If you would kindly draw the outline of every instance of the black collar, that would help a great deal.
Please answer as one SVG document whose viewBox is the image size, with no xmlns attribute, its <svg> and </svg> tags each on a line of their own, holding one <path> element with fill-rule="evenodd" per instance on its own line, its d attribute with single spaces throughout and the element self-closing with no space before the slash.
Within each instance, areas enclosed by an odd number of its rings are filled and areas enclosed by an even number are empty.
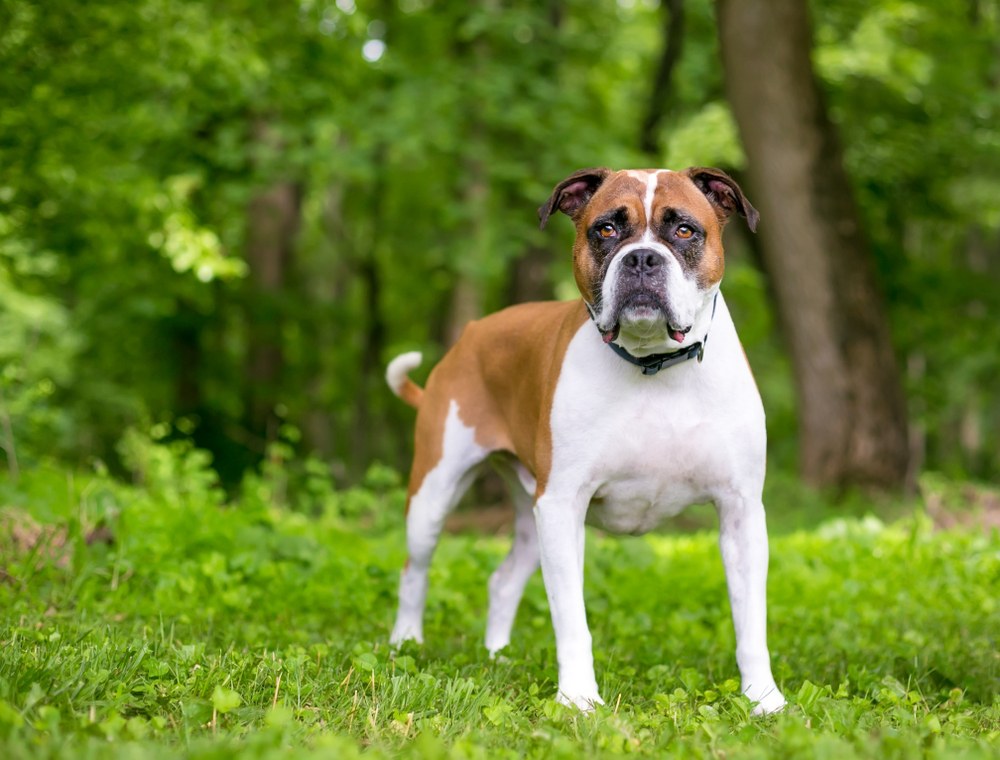
<svg viewBox="0 0 1000 760">
<path fill-rule="evenodd" d="M 707 333 L 704 339 L 689 346 L 673 352 L 649 355 L 641 357 L 637 357 L 631 354 L 623 347 L 613 342 L 607 344 L 619 357 L 641 368 L 643 375 L 654 375 L 662 370 L 695 358 L 701 363 L 703 359 L 708 337 Z M 714 318 L 718 294 L 717 292 L 713 302 L 712 317 Z M 593 312 L 588 302 L 587 308 L 593 320 Z"/>
<path fill-rule="evenodd" d="M 607 344 L 618 356 L 635 365 L 641 367 L 643 375 L 654 375 L 662 370 L 697 357 L 699 363 L 703 359 L 706 340 L 694 343 L 690 346 L 673 352 L 649 355 L 641 357 L 634 356 L 621 346 L 613 342 Z"/>
</svg>

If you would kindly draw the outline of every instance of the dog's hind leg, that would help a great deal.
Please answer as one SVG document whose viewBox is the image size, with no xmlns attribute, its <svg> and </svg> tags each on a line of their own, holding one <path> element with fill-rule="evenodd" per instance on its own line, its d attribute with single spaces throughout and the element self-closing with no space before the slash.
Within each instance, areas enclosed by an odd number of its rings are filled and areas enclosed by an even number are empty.
<svg viewBox="0 0 1000 760">
<path fill-rule="evenodd" d="M 483 462 L 489 451 L 475 442 L 475 431 L 460 420 L 458 403 L 451 401 L 443 427 L 436 440 L 440 442 L 440 453 L 432 467 L 423 466 L 431 454 L 425 449 L 420 449 L 421 437 L 417 438 L 418 450 L 415 455 L 407 517 L 407 539 L 408 559 L 400 578 L 398 614 L 389 642 L 396 646 L 407 640 L 423 641 L 423 616 L 427 591 L 429 566 L 446 518 L 474 479 L 476 466 Z M 413 491 L 413 478 L 419 479 L 419 486 Z"/>
<path fill-rule="evenodd" d="M 492 656 L 508 645 L 515 616 L 527 582 L 539 567 L 539 549 L 533 509 L 534 480 L 520 464 L 512 466 L 505 466 L 500 470 L 509 486 L 515 509 L 515 521 L 513 543 L 508 556 L 492 575 L 489 582 L 489 608 L 485 644 Z"/>
</svg>

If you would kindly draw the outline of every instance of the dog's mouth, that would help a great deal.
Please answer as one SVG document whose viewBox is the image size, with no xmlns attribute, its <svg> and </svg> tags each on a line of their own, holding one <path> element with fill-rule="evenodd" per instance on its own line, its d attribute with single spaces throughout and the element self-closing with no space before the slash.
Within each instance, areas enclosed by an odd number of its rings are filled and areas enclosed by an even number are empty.
<svg viewBox="0 0 1000 760">
<path fill-rule="evenodd" d="M 619 337 L 623 322 L 628 326 L 633 326 L 645 331 L 666 327 L 667 335 L 678 344 L 683 344 L 692 326 L 678 326 L 671 323 L 670 313 L 664 302 L 654 292 L 643 290 L 631 294 L 619 300 L 610 321 L 610 327 L 600 330 L 604 343 L 611 343 Z"/>
<path fill-rule="evenodd" d="M 680 344 L 684 342 L 688 333 L 691 331 L 691 325 L 684 328 L 677 328 L 672 326 L 668 326 L 668 333 L 671 339 Z"/>
</svg>

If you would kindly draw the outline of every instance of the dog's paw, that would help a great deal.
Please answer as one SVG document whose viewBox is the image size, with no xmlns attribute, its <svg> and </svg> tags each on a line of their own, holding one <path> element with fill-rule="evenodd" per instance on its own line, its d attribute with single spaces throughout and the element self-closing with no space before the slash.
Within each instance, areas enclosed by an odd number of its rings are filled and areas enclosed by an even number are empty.
<svg viewBox="0 0 1000 760">
<path fill-rule="evenodd" d="M 491 659 L 496 659 L 499 653 L 509 645 L 509 637 L 504 639 L 487 636 L 485 643 L 488 652 Z"/>
<path fill-rule="evenodd" d="M 390 646 L 397 648 L 402 646 L 406 641 L 412 641 L 419 645 L 423 643 L 422 628 L 406 624 L 402 624 L 397 621 L 390 636 L 389 640 Z"/>
<path fill-rule="evenodd" d="M 759 716 L 771 714 L 779 712 L 784 709 L 787 703 L 781 692 L 776 685 L 771 685 L 770 688 L 757 690 L 752 688 L 745 689 L 744 694 L 755 704 L 752 710 L 752 715 Z"/>
<path fill-rule="evenodd" d="M 596 706 L 605 704 L 596 690 L 579 692 L 573 691 L 568 694 L 561 688 L 556 697 L 556 701 L 568 707 L 574 707 L 585 713 L 592 712 Z"/>
<path fill-rule="evenodd" d="M 498 662 L 509 662 L 509 658 L 502 653 L 506 646 L 493 648 L 488 646 L 487 649 L 488 655 L 491 660 Z"/>
</svg>

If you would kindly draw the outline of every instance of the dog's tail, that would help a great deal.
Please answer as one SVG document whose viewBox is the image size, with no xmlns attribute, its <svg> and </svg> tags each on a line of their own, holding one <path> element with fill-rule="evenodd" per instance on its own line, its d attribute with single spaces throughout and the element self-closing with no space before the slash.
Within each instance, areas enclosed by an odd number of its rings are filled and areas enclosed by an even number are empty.
<svg viewBox="0 0 1000 760">
<path fill-rule="evenodd" d="M 422 356 L 420 352 L 415 351 L 402 354 L 390 361 L 386 369 L 386 380 L 390 388 L 395 395 L 414 408 L 418 407 L 424 392 L 422 388 L 408 377 L 408 373 L 418 367 L 422 361 Z"/>
</svg>

